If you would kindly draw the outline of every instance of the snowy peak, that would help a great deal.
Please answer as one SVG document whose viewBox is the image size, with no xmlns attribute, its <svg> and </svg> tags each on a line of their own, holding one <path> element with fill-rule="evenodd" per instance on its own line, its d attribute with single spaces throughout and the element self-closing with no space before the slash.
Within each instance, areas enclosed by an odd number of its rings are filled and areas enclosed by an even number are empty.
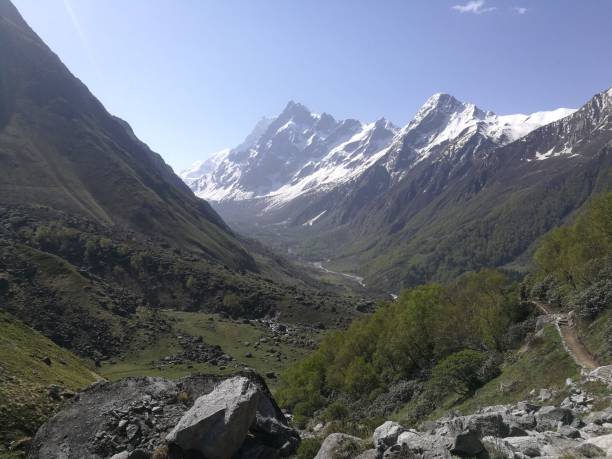
<svg viewBox="0 0 612 459">
<path fill-rule="evenodd" d="M 414 120 L 417 124 L 437 115 L 449 115 L 463 111 L 468 107 L 472 110 L 476 107 L 470 104 L 464 104 L 451 95 L 444 93 L 436 93 L 429 98 L 421 107 L 415 116 Z"/>
<path fill-rule="evenodd" d="M 199 197 L 216 201 L 262 198 L 271 206 L 278 206 L 304 194 L 325 192 L 356 179 L 376 164 L 383 165 L 394 181 L 400 180 L 412 167 L 430 157 L 432 161 L 442 158 L 458 161 L 467 153 L 473 157 L 516 140 L 537 128 L 571 114 L 575 110 L 563 109 L 526 115 L 497 115 L 491 111 L 485 111 L 470 103 L 465 103 L 446 93 L 436 93 L 420 107 L 413 120 L 400 130 L 384 117 L 369 124 L 354 119 L 338 120 L 326 113 L 316 114 L 298 102 L 290 101 L 275 119 L 262 119 L 242 144 L 232 150 L 224 150 L 184 171 L 181 176 Z"/>
</svg>

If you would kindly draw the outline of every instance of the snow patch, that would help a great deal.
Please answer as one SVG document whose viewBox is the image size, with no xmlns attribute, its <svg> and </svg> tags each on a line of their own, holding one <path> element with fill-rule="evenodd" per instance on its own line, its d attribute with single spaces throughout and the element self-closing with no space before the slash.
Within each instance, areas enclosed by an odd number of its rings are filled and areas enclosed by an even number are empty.
<svg viewBox="0 0 612 459">
<path fill-rule="evenodd" d="M 325 210 L 313 218 L 304 223 L 302 226 L 314 226 L 312 225 L 328 211 L 326 210 Z"/>
</svg>

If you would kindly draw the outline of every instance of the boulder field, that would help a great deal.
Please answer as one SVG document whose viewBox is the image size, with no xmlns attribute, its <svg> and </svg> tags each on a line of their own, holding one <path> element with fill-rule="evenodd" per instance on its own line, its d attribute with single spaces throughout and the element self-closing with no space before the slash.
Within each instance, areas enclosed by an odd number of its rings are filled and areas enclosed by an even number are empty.
<svg viewBox="0 0 612 459">
<path fill-rule="evenodd" d="M 271 459 L 290 456 L 300 444 L 299 434 L 287 424 L 285 417 L 273 399 L 263 379 L 255 373 L 245 372 L 230 378 L 206 375 L 194 375 L 175 381 L 151 377 L 129 378 L 115 382 L 101 382 L 91 386 L 66 403 L 59 412 L 40 428 L 32 442 L 29 457 L 35 459 L 57 458 L 130 459 L 170 458 L 175 459 Z"/>
</svg>

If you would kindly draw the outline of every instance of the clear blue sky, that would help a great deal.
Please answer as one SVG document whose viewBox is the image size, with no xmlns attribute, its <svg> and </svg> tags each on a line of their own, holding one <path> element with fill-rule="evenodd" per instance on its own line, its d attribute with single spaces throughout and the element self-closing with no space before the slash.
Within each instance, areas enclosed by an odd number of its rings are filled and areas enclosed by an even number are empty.
<svg viewBox="0 0 612 459">
<path fill-rule="evenodd" d="M 275 116 L 290 99 L 300 101 L 315 111 L 326 111 L 338 118 L 353 117 L 369 122 L 383 116 L 402 126 L 433 92 L 446 92 L 501 114 L 579 106 L 593 94 L 612 85 L 612 0 L 438 0 L 13 0 L 27 21 L 78 77 L 82 79 L 111 112 L 129 121 L 137 135 L 179 170 L 221 148 L 238 144 L 262 115 Z"/>
</svg>

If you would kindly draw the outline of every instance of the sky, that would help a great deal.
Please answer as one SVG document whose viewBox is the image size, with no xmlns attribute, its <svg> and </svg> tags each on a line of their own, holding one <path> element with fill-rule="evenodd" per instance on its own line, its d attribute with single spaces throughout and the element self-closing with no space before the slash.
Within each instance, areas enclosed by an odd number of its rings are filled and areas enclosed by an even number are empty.
<svg viewBox="0 0 612 459">
<path fill-rule="evenodd" d="M 612 86 L 612 0 L 203 0 L 13 0 L 28 23 L 102 102 L 110 112 L 128 121 L 138 136 L 162 156 L 177 172 L 221 149 L 239 144 L 262 116 L 277 116 L 290 99 L 301 102 L 313 111 L 330 113 L 337 118 L 355 118 L 368 122 L 384 117 L 401 126 L 408 122 L 427 98 L 437 92 L 445 92 L 499 114 L 525 113 L 562 107 L 577 108 L 596 93 Z"/>
</svg>

